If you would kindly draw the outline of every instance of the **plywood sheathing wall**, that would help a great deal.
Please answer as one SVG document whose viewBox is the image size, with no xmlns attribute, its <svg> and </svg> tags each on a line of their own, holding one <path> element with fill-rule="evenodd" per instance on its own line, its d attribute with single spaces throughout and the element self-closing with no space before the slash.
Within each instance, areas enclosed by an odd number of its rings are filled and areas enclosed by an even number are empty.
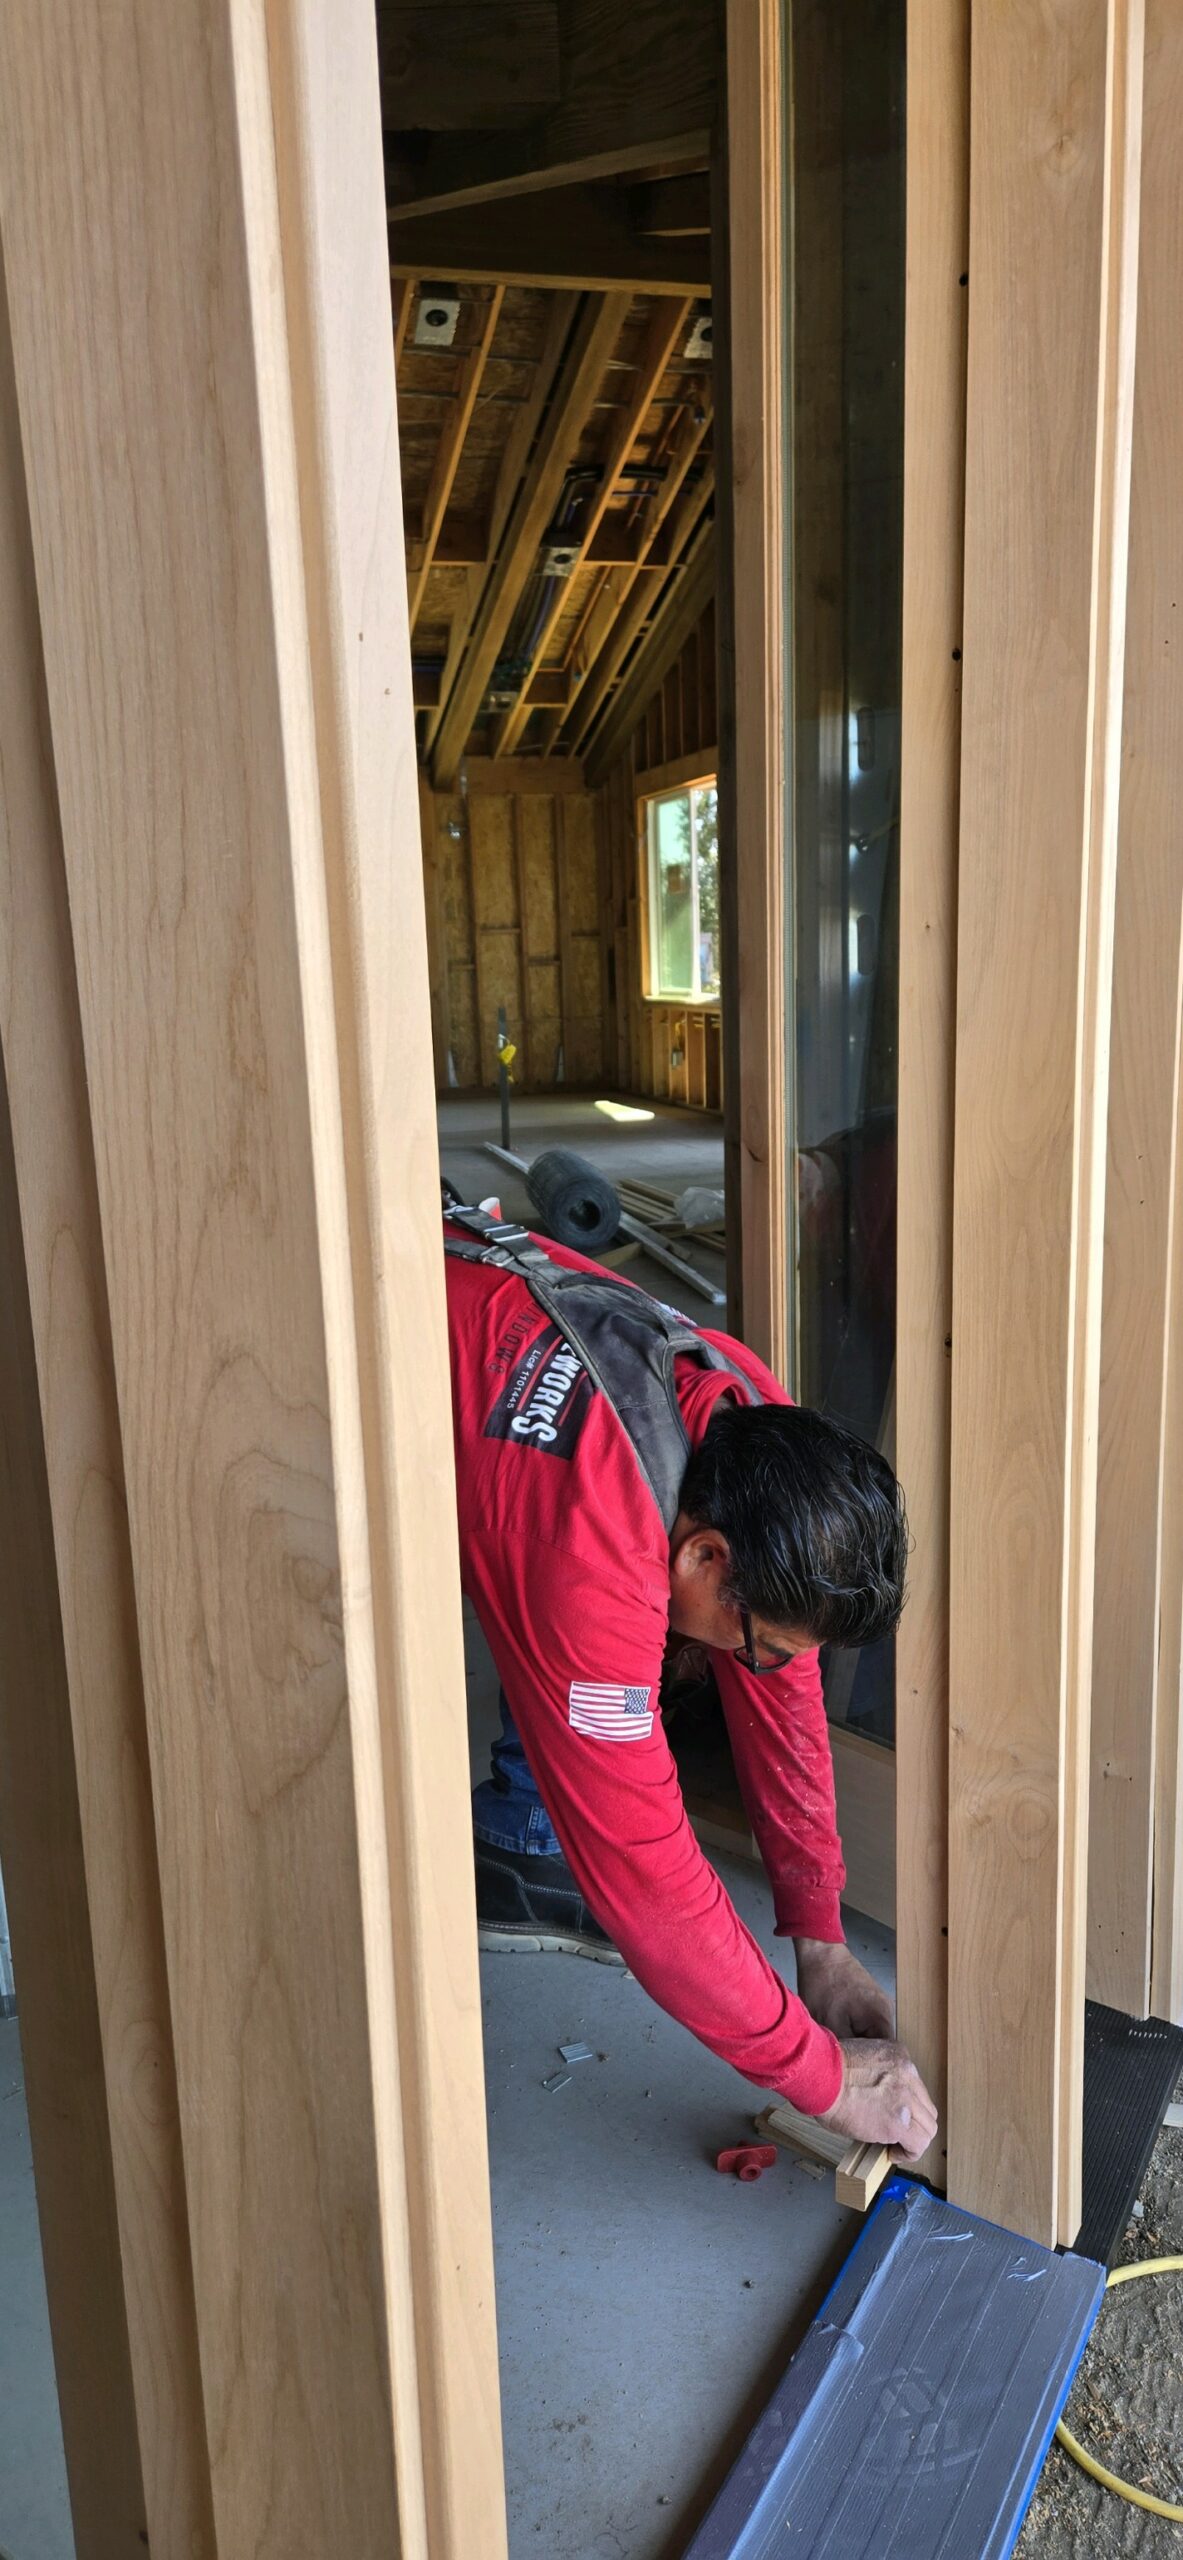
<svg viewBox="0 0 1183 2560">
<path fill-rule="evenodd" d="M 552 1089 L 559 1081 L 585 1091 L 604 1080 L 604 994 L 600 924 L 601 885 L 598 808 L 573 765 L 531 766 L 510 761 L 485 769 L 469 764 L 456 792 L 423 794 L 426 886 L 433 931 L 433 1030 L 437 1090 L 491 1088 L 497 1083 L 497 1007 L 505 1007 L 510 1040 L 515 1044 L 512 1079 L 523 1090 Z"/>
<path fill-rule="evenodd" d="M 624 751 L 596 791 L 585 788 L 581 766 L 570 758 L 469 759 L 453 792 L 423 791 L 423 841 L 432 971 L 433 1035 L 437 1091 L 495 1086 L 497 1007 L 504 1002 L 517 1053 L 512 1076 L 523 1090 L 550 1089 L 561 1078 L 576 1091 L 598 1084 L 716 1112 L 722 1106 L 721 1010 L 655 1002 L 643 994 L 644 850 L 637 814 L 640 797 L 673 781 L 679 764 L 714 771 L 717 719 L 714 603 L 699 619 Z"/>
</svg>

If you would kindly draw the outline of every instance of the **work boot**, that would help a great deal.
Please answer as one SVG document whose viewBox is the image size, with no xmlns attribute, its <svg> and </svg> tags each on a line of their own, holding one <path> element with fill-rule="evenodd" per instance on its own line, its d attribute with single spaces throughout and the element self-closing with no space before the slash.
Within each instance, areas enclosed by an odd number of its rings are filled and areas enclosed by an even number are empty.
<svg viewBox="0 0 1183 2560">
<path fill-rule="evenodd" d="M 621 1967 L 624 1961 L 590 1911 L 571 1870 L 560 1855 L 522 1854 L 476 1839 L 475 1854 L 479 1946 L 485 1951 L 562 1952 Z"/>
</svg>

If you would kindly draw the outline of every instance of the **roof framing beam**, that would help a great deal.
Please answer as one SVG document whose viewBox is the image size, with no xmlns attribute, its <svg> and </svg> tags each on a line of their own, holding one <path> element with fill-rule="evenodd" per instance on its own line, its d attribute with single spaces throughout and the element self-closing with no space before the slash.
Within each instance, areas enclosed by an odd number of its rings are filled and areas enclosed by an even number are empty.
<svg viewBox="0 0 1183 2560">
<path fill-rule="evenodd" d="M 649 234 L 632 224 L 626 190 L 583 185 L 554 187 L 545 193 L 430 212 L 396 207 L 390 215 L 391 266 L 394 277 L 443 276 L 458 282 L 498 281 L 512 285 L 663 294 L 710 294 L 709 244 L 704 237 Z"/>
<path fill-rule="evenodd" d="M 656 504 L 647 545 L 617 594 L 618 614 L 580 692 L 573 741 L 575 752 L 581 752 L 630 648 L 648 616 L 653 592 L 647 573 L 663 527 L 669 521 L 669 550 L 675 555 L 713 491 L 713 469 L 694 487 L 685 485 L 711 423 L 709 410 L 687 437 L 670 478 Z"/>
<path fill-rule="evenodd" d="M 607 513 L 623 467 L 642 428 L 685 325 L 690 306 L 685 299 L 659 300 L 651 316 L 639 358 L 632 394 L 611 431 L 599 481 L 583 514 L 575 571 L 586 563 L 593 541 Z M 569 581 L 557 582 L 551 604 L 537 635 L 515 705 L 502 720 L 495 735 L 492 752 L 496 756 L 512 754 L 530 715 L 530 682 L 539 671 L 557 625 L 566 608 L 570 592 Z"/>
<path fill-rule="evenodd" d="M 437 733 L 432 762 L 433 781 L 436 789 L 451 789 L 470 733 L 525 580 L 554 509 L 566 472 L 626 316 L 629 296 L 611 294 L 599 299 L 589 297 L 560 370 L 550 410 L 540 435 L 534 464 L 513 505 L 501 547 L 490 574 L 472 632 Z"/>
<path fill-rule="evenodd" d="M 465 583 L 465 593 L 459 611 L 453 616 L 439 702 L 426 723 L 426 749 L 431 751 L 480 606 L 484 586 L 483 571 L 488 560 L 495 556 L 535 444 L 539 427 L 576 314 L 578 299 L 575 294 L 557 293 L 552 298 L 544 341 L 535 369 L 533 387 L 519 410 L 506 440 L 481 557 Z"/>
<path fill-rule="evenodd" d="M 455 393 L 455 407 L 440 438 L 424 508 L 421 533 L 422 557 L 408 580 L 410 629 L 413 635 L 441 529 L 502 306 L 505 287 L 499 283 L 481 313 L 477 339 L 461 359 Z"/>
<path fill-rule="evenodd" d="M 650 629 L 624 679 L 584 767 L 589 786 L 596 787 L 625 744 L 644 709 L 677 657 L 715 591 L 715 541 L 713 519 L 700 529 L 684 567 L 677 572 L 661 601 Z"/>
</svg>

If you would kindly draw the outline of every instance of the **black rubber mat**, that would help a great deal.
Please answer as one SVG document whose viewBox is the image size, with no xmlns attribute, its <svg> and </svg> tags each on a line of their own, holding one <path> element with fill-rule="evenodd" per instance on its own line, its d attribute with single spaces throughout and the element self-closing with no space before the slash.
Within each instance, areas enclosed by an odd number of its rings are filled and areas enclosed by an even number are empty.
<svg viewBox="0 0 1183 2560">
<path fill-rule="evenodd" d="M 689 2549 L 684 2560 L 944 2560 L 1004 2560 L 1012 2547 L 1103 2293 L 1103 2271 L 1072 2253 L 1056 2254 L 961 2211 L 905 2179 L 894 2176 Z"/>
<path fill-rule="evenodd" d="M 1086 2003 L 1083 2115 L 1083 2175 L 1082 2220 L 1075 2251 L 1108 2266 L 1113 2264 L 1164 2116 L 1183 2067 L 1183 2029 L 1156 2019 L 1140 2021 L 1097 2003 Z"/>
</svg>

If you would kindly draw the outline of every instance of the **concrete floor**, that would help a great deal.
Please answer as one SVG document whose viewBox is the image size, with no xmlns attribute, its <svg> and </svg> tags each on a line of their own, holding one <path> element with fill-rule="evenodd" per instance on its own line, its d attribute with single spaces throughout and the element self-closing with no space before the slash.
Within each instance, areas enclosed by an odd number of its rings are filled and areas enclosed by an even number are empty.
<svg viewBox="0 0 1183 2560">
<path fill-rule="evenodd" d="M 575 1149 L 610 1179 L 641 1179 L 677 1194 L 692 1183 L 723 1187 L 722 1118 L 658 1103 L 646 1105 L 655 1115 L 649 1122 L 615 1123 L 599 1112 L 590 1096 L 512 1096 L 511 1149 L 528 1163 L 545 1148 L 561 1145 Z M 437 1105 L 442 1168 L 469 1202 L 497 1193 L 507 1214 L 527 1221 L 535 1216 L 522 1180 L 484 1153 L 485 1140 L 499 1141 L 500 1119 L 497 1099 L 486 1095 L 444 1096 Z M 725 1310 L 714 1308 L 644 1254 L 625 1265 L 625 1276 L 681 1306 L 702 1323 L 724 1326 Z M 721 1286 L 725 1283 L 722 1252 L 679 1240 L 675 1250 Z"/>
<path fill-rule="evenodd" d="M 511 2560 L 675 2560 L 734 2457 L 860 2226 L 834 2203 L 833 2184 L 784 2153 L 756 2186 L 715 2172 L 715 2153 L 751 2133 L 753 2114 L 769 2101 L 655 2007 L 631 1976 L 572 1958 L 490 1955 L 481 1957 Z M 487 1775 L 487 1747 L 496 1723 L 497 1679 L 475 1619 L 465 1610 L 473 1777 Z M 772 1939 L 772 1900 L 760 1869 L 721 1855 L 714 1860 L 746 1922 L 791 1980 L 792 1947 Z M 881 1981 L 892 1982 L 893 1944 L 887 1932 L 848 1914 L 849 1941 Z M 585 2040 L 597 2059 L 573 2068 L 569 2086 L 549 2094 L 541 2084 L 559 2065 L 559 2044 Z"/>
<path fill-rule="evenodd" d="M 0 2477 L 0 2560 L 75 2560 L 45 2293 L 17 2020 L 0 2020 Z"/>
</svg>

